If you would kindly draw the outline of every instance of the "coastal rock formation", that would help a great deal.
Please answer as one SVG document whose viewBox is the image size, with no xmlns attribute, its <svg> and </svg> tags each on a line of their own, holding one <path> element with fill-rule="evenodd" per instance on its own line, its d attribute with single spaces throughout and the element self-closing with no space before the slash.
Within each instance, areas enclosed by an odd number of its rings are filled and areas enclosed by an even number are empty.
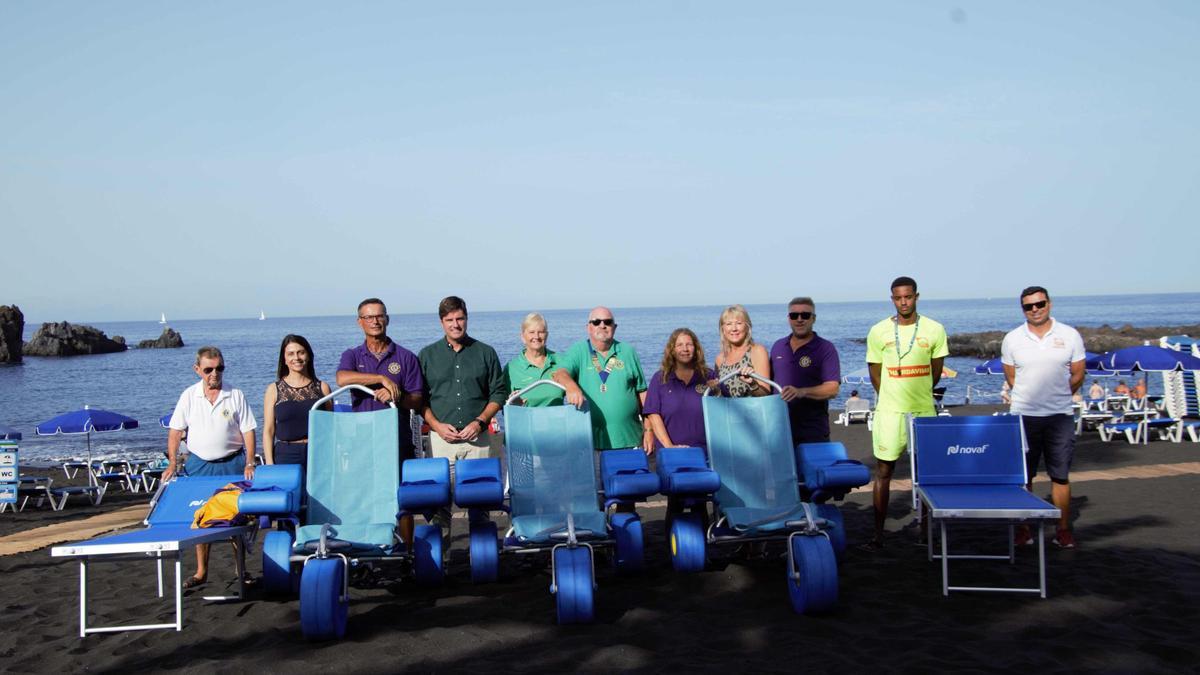
<svg viewBox="0 0 1200 675">
<path fill-rule="evenodd" d="M 140 341 L 137 346 L 139 349 L 160 348 L 182 348 L 184 343 L 180 334 L 170 327 L 165 327 L 162 333 L 157 339 Z"/>
<path fill-rule="evenodd" d="M 1160 337 L 1168 335 L 1183 335 L 1200 336 L 1200 325 L 1153 327 L 1137 327 L 1127 324 L 1119 328 L 1114 328 L 1106 324 L 1099 327 L 1089 327 L 1077 326 L 1087 350 L 1092 352 L 1101 353 L 1127 347 L 1141 345 L 1148 341 L 1156 346 Z M 948 336 L 948 346 L 951 356 L 990 358 L 1000 355 L 1001 343 L 1006 331 L 986 331 L 984 332 L 961 334 Z"/>
<path fill-rule="evenodd" d="M 67 322 L 43 323 L 31 340 L 24 345 L 24 354 L 32 356 L 65 356 L 112 353 L 124 351 L 128 348 L 123 337 L 115 335 L 110 339 L 101 331 L 93 327 L 84 325 L 74 325 Z"/>
<path fill-rule="evenodd" d="M 22 360 L 23 349 L 22 340 L 24 325 L 24 317 L 18 306 L 0 306 L 0 363 L 18 362 Z"/>
</svg>

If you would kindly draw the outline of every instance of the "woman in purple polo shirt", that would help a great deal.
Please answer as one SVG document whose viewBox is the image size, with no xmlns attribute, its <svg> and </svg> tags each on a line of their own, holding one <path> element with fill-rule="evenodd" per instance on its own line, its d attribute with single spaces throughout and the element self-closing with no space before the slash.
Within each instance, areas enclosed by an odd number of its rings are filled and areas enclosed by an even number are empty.
<svg viewBox="0 0 1200 675">
<path fill-rule="evenodd" d="M 655 436 L 655 447 L 706 447 L 705 430 L 701 399 L 707 388 L 716 386 L 716 373 L 707 366 L 702 346 L 694 332 L 686 328 L 679 328 L 672 332 L 665 346 L 661 367 L 649 380 L 646 399 L 643 409 L 649 420 Z"/>
</svg>

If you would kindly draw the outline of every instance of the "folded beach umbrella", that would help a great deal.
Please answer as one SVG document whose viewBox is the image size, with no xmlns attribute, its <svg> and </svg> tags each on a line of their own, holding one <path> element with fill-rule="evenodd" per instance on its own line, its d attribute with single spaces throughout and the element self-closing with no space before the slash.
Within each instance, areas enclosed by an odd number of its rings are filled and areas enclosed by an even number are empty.
<svg viewBox="0 0 1200 675">
<path fill-rule="evenodd" d="M 22 434 L 15 429 L 4 425 L 0 425 L 0 440 L 22 440 Z"/>
<path fill-rule="evenodd" d="M 70 435 L 83 434 L 87 436 L 88 465 L 91 466 L 90 433 L 95 432 L 110 432 L 138 428 L 138 420 L 118 413 L 86 406 L 82 409 L 62 414 L 35 426 L 35 434 L 40 436 L 61 434 Z M 89 469 L 89 483 L 95 480 Z"/>
</svg>

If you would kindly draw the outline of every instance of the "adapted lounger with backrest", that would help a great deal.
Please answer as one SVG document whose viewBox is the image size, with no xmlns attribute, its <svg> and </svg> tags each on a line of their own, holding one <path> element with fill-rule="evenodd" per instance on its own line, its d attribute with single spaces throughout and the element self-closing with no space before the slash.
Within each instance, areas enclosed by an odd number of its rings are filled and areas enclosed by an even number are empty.
<svg viewBox="0 0 1200 675">
<path fill-rule="evenodd" d="M 264 584 L 272 592 L 291 592 L 299 574 L 300 616 L 303 633 L 311 639 L 341 638 L 346 631 L 351 566 L 362 570 L 377 563 L 411 561 L 418 582 L 435 583 L 442 580 L 442 532 L 437 525 L 416 525 L 411 553 L 408 544 L 399 540 L 396 517 L 420 511 L 428 519 L 437 508 L 450 504 L 449 464 L 445 458 L 405 460 L 402 480 L 399 456 L 399 418 L 395 406 L 372 412 L 332 412 L 320 407 L 351 387 L 374 393 L 358 385 L 348 385 L 315 402 L 309 413 L 309 438 L 306 480 L 307 508 L 303 524 L 293 534 L 282 529 L 268 533 L 263 546 Z"/>
<path fill-rule="evenodd" d="M 837 600 L 837 565 L 830 532 L 834 522 L 818 515 L 817 507 L 801 500 L 786 404 L 779 396 L 742 398 L 704 396 L 703 405 L 709 461 L 720 482 L 713 496 L 715 522 L 705 534 L 703 514 L 694 510 L 676 515 L 669 523 L 672 561 L 677 571 L 703 570 L 707 546 L 787 539 L 789 594 L 794 610 L 802 613 L 830 609 Z M 759 378 L 779 392 L 781 387 L 767 379 Z M 733 372 L 723 380 L 738 375 Z"/>
<path fill-rule="evenodd" d="M 1046 598 L 1044 521 L 1059 519 L 1060 510 L 1027 491 L 1026 445 L 1020 416 L 938 417 L 910 418 L 911 460 L 915 500 L 928 509 L 931 524 L 940 527 L 941 553 L 935 556 L 933 548 L 933 527 L 929 528 L 927 551 L 930 560 L 937 558 L 942 562 L 943 594 L 948 595 L 950 591 L 983 591 L 1037 593 Z M 997 559 L 1015 561 L 1013 525 L 1031 520 L 1038 522 L 1038 552 L 1039 588 L 1004 588 L 949 585 L 948 562 L 952 559 Z M 1008 525 L 1008 555 L 950 554 L 947 524 L 951 522 L 1000 522 Z"/>
<path fill-rule="evenodd" d="M 255 532 L 256 524 L 198 529 L 191 527 L 195 512 L 219 489 L 240 478 L 236 476 L 179 476 L 162 485 L 152 504 L 144 529 L 53 547 L 51 556 L 80 558 L 80 637 L 90 633 L 167 628 L 182 630 L 182 553 L 197 544 L 247 537 Z M 158 567 L 158 596 L 163 597 L 162 560 L 173 560 L 175 564 L 175 619 L 174 623 L 99 627 L 87 627 L 87 576 L 89 564 L 93 562 L 119 562 L 156 560 Z M 239 512 L 257 515 L 292 515 L 298 510 L 300 471 L 298 465 L 258 466 L 253 483 L 255 488 L 277 488 L 243 494 L 239 499 Z M 244 546 L 239 548 L 237 566 L 239 580 L 244 579 Z M 237 597 L 243 597 L 244 589 L 240 583 Z"/>
<path fill-rule="evenodd" d="M 512 404 L 535 386 L 562 386 L 543 379 L 511 395 L 504 412 L 508 473 L 507 506 L 494 501 L 499 494 L 499 462 L 493 459 L 460 460 L 455 492 L 457 503 L 485 516 L 487 511 L 509 510 L 512 524 L 504 544 L 505 553 L 529 553 L 550 550 L 552 565 L 552 591 L 556 597 L 558 623 L 585 623 L 593 618 L 594 565 L 593 546 L 614 546 L 614 564 L 623 572 L 643 567 L 643 536 L 639 515 L 629 512 L 606 513 L 608 504 L 633 504 L 658 491 L 658 479 L 649 469 L 645 454 L 641 449 L 601 452 L 599 481 L 604 490 L 598 490 L 590 411 L 569 406 L 529 407 Z M 473 579 L 483 580 L 495 579 L 495 531 L 476 516 L 472 525 L 471 558 Z M 601 508 L 600 493 L 604 493 L 605 508 Z"/>
</svg>

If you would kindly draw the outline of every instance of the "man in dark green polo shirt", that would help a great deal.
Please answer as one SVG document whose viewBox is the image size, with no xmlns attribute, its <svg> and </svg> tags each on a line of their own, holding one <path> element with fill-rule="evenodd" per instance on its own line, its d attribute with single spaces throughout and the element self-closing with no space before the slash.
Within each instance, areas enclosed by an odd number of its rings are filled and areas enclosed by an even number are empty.
<svg viewBox="0 0 1200 675">
<path fill-rule="evenodd" d="M 452 466 L 458 459 L 483 458 L 499 454 L 499 439 L 487 431 L 490 420 L 503 406 L 508 390 L 497 354 L 493 348 L 470 337 L 467 333 L 468 316 L 465 302 L 459 297 L 451 296 L 442 300 L 437 310 L 445 336 L 419 351 L 418 359 L 426 381 L 427 401 L 424 411 L 424 419 L 431 428 L 430 443 L 432 456 L 448 458 Z M 449 510 L 444 510 L 436 519 L 448 536 L 450 525 Z"/>
<path fill-rule="evenodd" d="M 580 407 L 585 397 L 590 406 L 594 444 L 597 450 L 619 449 L 637 447 L 654 447 L 646 438 L 651 433 L 646 430 L 640 417 L 642 406 L 645 400 L 647 385 L 637 353 L 633 348 L 615 339 L 616 324 L 612 313 L 607 307 L 597 307 L 590 312 L 587 325 L 588 339 L 575 343 L 559 361 L 560 369 L 554 373 L 554 379 L 566 386 L 572 378 L 582 390 L 582 394 L 568 394 L 566 398 L 569 403 Z"/>
</svg>

